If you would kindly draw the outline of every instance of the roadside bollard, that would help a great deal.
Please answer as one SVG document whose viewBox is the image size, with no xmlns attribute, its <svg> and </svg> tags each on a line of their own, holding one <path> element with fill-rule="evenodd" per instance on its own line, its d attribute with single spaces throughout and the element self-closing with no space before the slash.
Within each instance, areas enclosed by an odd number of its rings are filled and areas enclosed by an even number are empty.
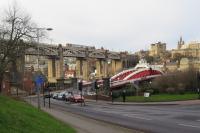
<svg viewBox="0 0 200 133">
<path fill-rule="evenodd" d="M 198 88 L 197 87 L 198 99 L 200 99 L 200 89 Z"/>
<path fill-rule="evenodd" d="M 123 90 L 123 102 L 127 101 L 126 100 L 126 90 Z"/>
</svg>

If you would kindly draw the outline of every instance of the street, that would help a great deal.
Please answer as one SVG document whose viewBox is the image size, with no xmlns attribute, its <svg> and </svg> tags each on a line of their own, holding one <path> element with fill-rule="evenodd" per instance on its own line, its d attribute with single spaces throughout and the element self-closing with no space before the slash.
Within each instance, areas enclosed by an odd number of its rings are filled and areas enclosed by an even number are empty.
<svg viewBox="0 0 200 133">
<path fill-rule="evenodd" d="M 91 118 L 111 123 L 132 129 L 134 129 L 146 132 L 163 133 L 200 133 L 200 109 L 199 105 L 162 105 L 164 106 L 158 105 L 131 105 L 112 105 L 111 103 L 107 102 L 98 101 L 97 103 L 93 101 L 87 101 L 85 106 L 81 106 L 80 103 L 72 104 L 62 101 L 51 99 L 51 107 L 60 110 L 77 114 Z"/>
</svg>

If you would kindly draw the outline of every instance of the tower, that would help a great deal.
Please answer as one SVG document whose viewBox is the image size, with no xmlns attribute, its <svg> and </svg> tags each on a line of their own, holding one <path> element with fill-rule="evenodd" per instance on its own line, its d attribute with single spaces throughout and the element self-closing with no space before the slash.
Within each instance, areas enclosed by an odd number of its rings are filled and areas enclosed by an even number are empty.
<svg viewBox="0 0 200 133">
<path fill-rule="evenodd" d="M 184 44 L 184 40 L 183 42 L 182 37 L 181 35 L 179 42 L 178 40 L 178 45 L 177 49 L 181 49 L 181 48 Z"/>
</svg>

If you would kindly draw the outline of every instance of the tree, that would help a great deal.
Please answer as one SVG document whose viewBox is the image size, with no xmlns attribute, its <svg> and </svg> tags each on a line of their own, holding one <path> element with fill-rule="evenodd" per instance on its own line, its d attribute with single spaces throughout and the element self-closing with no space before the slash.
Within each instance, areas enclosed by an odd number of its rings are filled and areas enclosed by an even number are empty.
<svg viewBox="0 0 200 133">
<path fill-rule="evenodd" d="M 16 61 L 18 57 L 24 56 L 24 52 L 26 48 L 26 46 L 30 45 L 30 40 L 34 39 L 36 34 L 35 35 L 35 30 L 33 27 L 37 26 L 35 24 L 31 22 L 31 17 L 20 10 L 16 5 L 17 4 L 13 4 L 13 6 L 9 7 L 9 9 L 5 11 L 5 14 L 3 20 L 0 21 L 0 93 L 2 89 L 2 83 L 6 70 L 8 70 L 8 66 L 11 64 L 16 64 Z M 15 66 L 12 68 L 16 68 Z"/>
<path fill-rule="evenodd" d="M 159 90 L 159 92 L 180 93 L 184 93 L 184 91 L 188 91 L 193 92 L 200 86 L 198 86 L 197 75 L 197 70 L 196 70 L 193 68 L 190 69 L 186 71 L 181 72 L 181 71 L 170 73 L 168 73 L 168 75 L 161 76 L 154 79 L 152 83 L 153 87 Z"/>
<path fill-rule="evenodd" d="M 150 63 L 154 62 L 154 57 L 152 56 L 147 55 L 144 57 L 148 63 Z"/>
<path fill-rule="evenodd" d="M 164 61 L 169 60 L 170 60 L 171 56 L 171 53 L 168 51 L 164 52 L 161 56 L 162 61 L 166 62 Z"/>
<path fill-rule="evenodd" d="M 179 53 L 175 53 L 173 57 L 172 56 L 172 61 L 178 61 L 180 63 L 181 58 L 184 58 L 185 56 Z"/>
</svg>

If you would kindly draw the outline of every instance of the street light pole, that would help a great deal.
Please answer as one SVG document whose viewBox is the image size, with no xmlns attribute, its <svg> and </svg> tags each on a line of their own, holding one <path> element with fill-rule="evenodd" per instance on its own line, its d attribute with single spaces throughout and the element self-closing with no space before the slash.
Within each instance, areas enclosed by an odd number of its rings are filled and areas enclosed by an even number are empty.
<svg viewBox="0 0 200 133">
<path fill-rule="evenodd" d="M 37 48 L 37 62 L 38 72 L 39 70 L 39 57 L 40 59 L 39 54 L 39 48 L 40 42 L 39 37 L 40 39 L 39 32 L 40 31 L 45 30 L 50 31 L 54 29 L 51 28 L 35 28 L 37 33 L 37 45 L 38 43 Z"/>
<path fill-rule="evenodd" d="M 35 29 L 37 30 L 37 46 L 38 44 L 37 49 L 37 68 L 39 72 L 39 32 L 40 28 Z"/>
<path fill-rule="evenodd" d="M 37 33 L 37 61 L 38 73 L 39 71 L 39 57 L 40 59 L 39 55 L 39 51 L 40 53 L 39 48 L 40 43 L 39 40 L 40 42 L 39 38 L 40 36 L 39 35 L 39 31 L 43 30 L 47 30 L 50 31 L 54 29 L 51 28 L 35 28 Z M 37 89 L 38 101 L 38 109 L 40 109 L 40 91 L 41 85 L 39 85 L 38 87 L 37 85 Z"/>
</svg>

